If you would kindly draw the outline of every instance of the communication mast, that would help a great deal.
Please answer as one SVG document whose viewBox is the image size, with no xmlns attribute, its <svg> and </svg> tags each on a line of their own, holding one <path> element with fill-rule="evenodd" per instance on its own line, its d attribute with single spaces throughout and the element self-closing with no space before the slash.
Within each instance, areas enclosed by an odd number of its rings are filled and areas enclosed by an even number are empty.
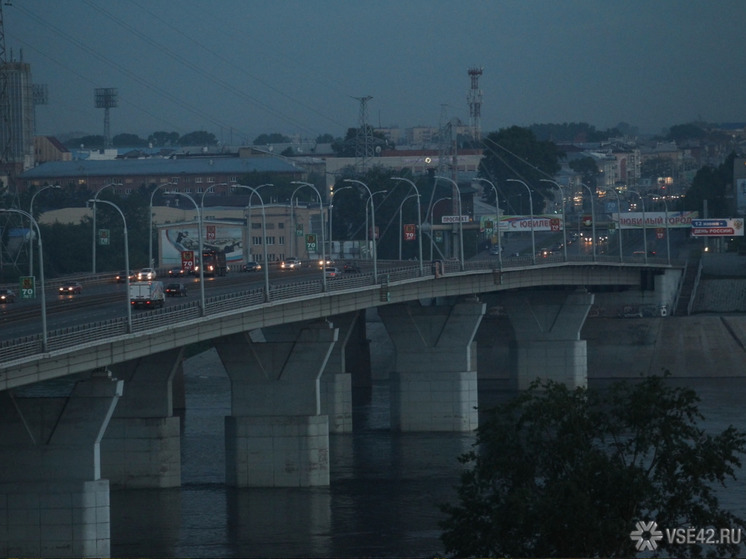
<svg viewBox="0 0 746 559">
<path fill-rule="evenodd" d="M 360 173 L 364 173 L 367 168 L 368 159 L 373 158 L 373 140 L 368 122 L 367 103 L 373 96 L 365 96 L 363 97 L 356 97 L 360 104 L 359 115 L 359 126 L 356 137 L 355 146 L 356 167 Z"/>
<path fill-rule="evenodd" d="M 484 70 L 480 67 L 472 67 L 467 70 L 470 77 L 471 87 L 468 93 L 467 98 L 470 115 L 470 125 L 475 142 L 481 140 L 481 114 L 482 92 L 479 88 L 478 81 Z"/>
<path fill-rule="evenodd" d="M 114 108 L 118 106 L 118 93 L 116 88 L 95 88 L 95 104 L 96 108 L 103 108 L 105 112 L 104 115 L 104 147 L 107 148 L 111 146 L 110 131 L 110 108 Z"/>
</svg>

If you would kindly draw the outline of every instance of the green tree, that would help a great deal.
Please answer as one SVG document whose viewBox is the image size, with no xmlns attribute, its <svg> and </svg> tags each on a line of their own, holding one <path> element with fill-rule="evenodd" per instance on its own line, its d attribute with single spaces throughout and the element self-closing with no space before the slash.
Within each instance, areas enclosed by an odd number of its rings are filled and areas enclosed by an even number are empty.
<svg viewBox="0 0 746 559">
<path fill-rule="evenodd" d="M 82 146 L 86 149 L 103 149 L 105 142 L 103 135 L 89 135 L 67 140 L 64 144 L 67 148 L 76 149 Z"/>
<path fill-rule="evenodd" d="M 569 167 L 577 173 L 581 174 L 583 183 L 591 187 L 597 186 L 597 179 L 599 172 L 598 166 L 592 157 L 583 157 L 569 162 Z"/>
<path fill-rule="evenodd" d="M 148 141 L 134 134 L 123 133 L 117 135 L 112 138 L 112 145 L 115 147 L 144 147 L 148 145 Z"/>
<path fill-rule="evenodd" d="M 707 135 L 707 131 L 701 126 L 697 124 L 691 123 L 689 124 L 684 124 L 671 126 L 668 134 L 666 137 L 667 140 L 680 142 L 693 139 L 704 139 Z"/>
<path fill-rule="evenodd" d="M 176 132 L 157 131 L 148 136 L 148 143 L 155 147 L 170 147 L 178 145 L 180 135 Z"/>
<path fill-rule="evenodd" d="M 272 133 L 270 134 L 261 134 L 254 139 L 253 145 L 262 145 L 273 144 L 290 143 L 290 138 L 280 133 Z"/>
<path fill-rule="evenodd" d="M 334 136 L 328 133 L 325 133 L 318 136 L 315 141 L 319 144 L 328 143 L 330 144 L 335 141 L 335 140 Z"/>
<path fill-rule="evenodd" d="M 484 155 L 479 167 L 479 175 L 494 182 L 501 191 L 501 205 L 507 208 L 511 198 L 528 195 L 523 185 L 508 181 L 507 179 L 519 179 L 524 181 L 529 187 L 538 191 L 540 196 L 533 196 L 534 213 L 540 213 L 543 199 L 552 199 L 551 188 L 538 180 L 542 178 L 551 178 L 561 169 L 560 160 L 566 155 L 552 141 L 539 141 L 530 129 L 514 126 L 490 134 L 483 139 Z M 494 193 L 489 190 L 487 197 L 487 203 L 494 203 Z"/>
<path fill-rule="evenodd" d="M 689 210 L 696 210 L 702 212 L 704 207 L 704 201 L 708 200 L 708 215 L 716 217 L 729 217 L 731 210 L 726 196 L 728 187 L 732 182 L 734 160 L 736 155 L 732 152 L 719 167 L 707 165 L 699 169 L 695 175 L 684 199 L 684 209 Z"/>
<path fill-rule="evenodd" d="M 180 137 L 178 141 L 179 146 L 210 146 L 217 145 L 218 142 L 214 134 L 203 131 L 193 131 Z"/>
<path fill-rule="evenodd" d="M 570 389 L 556 382 L 536 383 L 513 400 L 490 411 L 485 422 L 479 428 L 475 449 L 460 458 L 468 467 L 462 474 L 457 504 L 443 504 L 440 509 L 446 513 L 441 538 L 448 553 L 458 556 L 523 556 L 546 557 L 634 556 L 637 548 L 630 536 L 638 521 L 656 521 L 660 531 L 682 527 L 746 528 L 743 520 L 720 507 L 714 489 L 735 478 L 735 472 L 746 449 L 746 434 L 731 427 L 712 435 L 698 425 L 703 418 L 698 409 L 699 398 L 692 389 L 671 386 L 667 378 L 653 376 L 634 382 L 618 382 L 609 390 Z M 700 555 L 704 550 L 697 545 L 670 543 L 665 537 L 658 542 L 658 551 L 682 557 Z M 711 550 L 719 556 L 739 554 L 741 545 L 721 545 Z"/>
</svg>

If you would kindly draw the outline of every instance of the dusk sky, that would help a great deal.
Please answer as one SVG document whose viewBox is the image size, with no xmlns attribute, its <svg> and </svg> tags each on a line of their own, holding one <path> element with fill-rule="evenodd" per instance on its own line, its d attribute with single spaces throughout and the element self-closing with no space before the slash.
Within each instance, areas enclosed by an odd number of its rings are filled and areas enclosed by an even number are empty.
<svg viewBox="0 0 746 559">
<path fill-rule="evenodd" d="M 672 125 L 698 121 L 717 122 L 746 122 L 746 50 L 744 40 L 746 1 L 606 0 L 376 0 L 291 0 L 274 2 L 247 0 L 14 0 L 3 8 L 7 57 L 30 63 L 34 83 L 48 86 L 48 105 L 37 106 L 37 135 L 103 134 L 104 110 L 95 108 L 94 88 L 116 87 L 120 105 L 110 111 L 111 135 L 134 133 L 143 137 L 160 130 L 182 134 L 197 130 L 212 132 L 223 143 L 251 142 L 258 134 L 277 132 L 312 139 L 325 132 L 339 138 L 359 123 L 359 97 L 370 96 L 367 121 L 374 126 L 438 126 L 443 114 L 468 124 L 469 67 L 484 68 L 479 84 L 483 93 L 481 127 L 484 134 L 509 126 L 542 123 L 586 122 L 601 130 L 625 122 L 654 134 Z"/>
</svg>

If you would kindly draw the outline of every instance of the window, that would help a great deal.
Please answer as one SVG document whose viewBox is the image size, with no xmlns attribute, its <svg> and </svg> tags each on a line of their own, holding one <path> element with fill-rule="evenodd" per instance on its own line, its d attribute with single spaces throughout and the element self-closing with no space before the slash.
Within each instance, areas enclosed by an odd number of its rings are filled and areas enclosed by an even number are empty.
<svg viewBox="0 0 746 559">
<path fill-rule="evenodd" d="M 252 245 L 256 246 L 260 246 L 262 243 L 262 237 L 260 236 L 253 236 L 252 239 Z"/>
<path fill-rule="evenodd" d="M 203 182 L 203 178 L 201 177 L 196 177 L 194 181 L 197 184 L 201 184 Z"/>
<path fill-rule="evenodd" d="M 278 244 L 284 246 L 285 244 L 285 237 L 283 236 L 279 236 L 278 239 Z"/>
<path fill-rule="evenodd" d="M 275 243 L 275 237 L 273 236 L 267 236 L 266 239 L 266 244 L 269 245 L 274 245 Z"/>
</svg>

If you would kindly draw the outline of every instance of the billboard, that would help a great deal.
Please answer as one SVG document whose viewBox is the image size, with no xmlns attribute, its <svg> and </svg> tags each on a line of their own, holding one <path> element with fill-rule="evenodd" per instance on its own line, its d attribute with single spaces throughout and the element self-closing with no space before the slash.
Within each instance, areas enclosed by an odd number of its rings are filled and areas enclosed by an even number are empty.
<svg viewBox="0 0 746 559">
<path fill-rule="evenodd" d="M 501 233 L 512 232 L 531 232 L 533 222 L 533 229 L 535 232 L 544 231 L 563 231 L 562 215 L 551 214 L 547 215 L 523 216 L 500 216 L 499 225 L 499 229 Z M 492 230 L 492 225 L 494 221 L 494 216 L 485 215 L 480 217 L 480 229 L 483 233 L 486 229 Z"/>
<path fill-rule="evenodd" d="M 744 220 L 740 218 L 734 219 L 728 218 L 716 219 L 700 219 L 692 220 L 691 227 L 691 235 L 697 237 L 744 236 Z"/>
<path fill-rule="evenodd" d="M 620 224 L 620 229 L 633 229 L 652 228 L 662 227 L 663 228 L 686 228 L 691 227 L 692 220 L 698 217 L 698 211 L 673 211 L 669 212 L 633 212 L 613 213 L 611 216 L 612 220 Z"/>
<path fill-rule="evenodd" d="M 159 229 L 160 265 L 165 267 L 183 265 L 182 253 L 191 251 L 195 254 L 199 254 L 198 224 L 194 223 L 185 224 L 170 224 Z M 243 262 L 243 239 L 244 227 L 232 224 L 204 224 L 203 229 L 203 250 L 213 250 L 225 253 L 227 264 Z"/>
</svg>

